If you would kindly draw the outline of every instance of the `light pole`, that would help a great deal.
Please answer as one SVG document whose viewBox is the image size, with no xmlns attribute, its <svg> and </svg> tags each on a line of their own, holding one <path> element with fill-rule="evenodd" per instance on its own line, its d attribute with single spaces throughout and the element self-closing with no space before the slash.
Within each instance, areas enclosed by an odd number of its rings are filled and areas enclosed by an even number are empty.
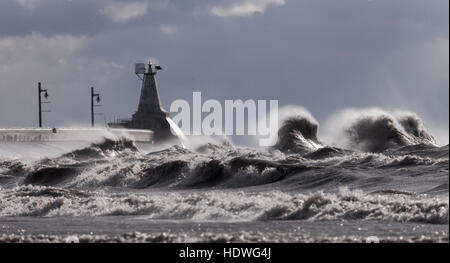
<svg viewBox="0 0 450 263">
<path fill-rule="evenodd" d="M 95 124 L 94 119 L 95 112 L 94 111 L 94 99 L 95 97 L 98 104 L 100 101 L 100 97 L 98 93 L 94 93 L 94 87 L 91 87 L 91 125 L 93 128 Z"/>
<path fill-rule="evenodd" d="M 39 127 L 42 127 L 42 104 L 45 103 L 50 103 L 48 102 L 42 102 L 41 95 L 43 92 L 45 98 L 48 98 L 49 95 L 48 94 L 47 89 L 42 89 L 41 86 L 41 82 L 38 82 L 38 101 L 39 119 Z M 46 112 L 50 112 L 48 111 L 43 111 Z"/>
</svg>

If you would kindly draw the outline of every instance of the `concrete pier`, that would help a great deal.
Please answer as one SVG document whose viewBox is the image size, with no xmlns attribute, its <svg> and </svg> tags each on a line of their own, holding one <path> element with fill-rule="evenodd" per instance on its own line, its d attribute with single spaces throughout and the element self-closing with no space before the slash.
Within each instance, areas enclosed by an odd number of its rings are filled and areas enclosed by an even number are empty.
<svg viewBox="0 0 450 263">
<path fill-rule="evenodd" d="M 55 128 L 18 128 L 16 129 L 0 129 L 0 143 L 5 143 L 12 142 L 16 143 L 21 142 L 75 142 L 73 141 L 93 142 L 101 140 L 105 138 L 114 139 L 127 138 L 136 142 L 153 143 L 153 132 L 148 130 L 118 129 L 84 128 L 63 128 L 59 129 Z"/>
</svg>

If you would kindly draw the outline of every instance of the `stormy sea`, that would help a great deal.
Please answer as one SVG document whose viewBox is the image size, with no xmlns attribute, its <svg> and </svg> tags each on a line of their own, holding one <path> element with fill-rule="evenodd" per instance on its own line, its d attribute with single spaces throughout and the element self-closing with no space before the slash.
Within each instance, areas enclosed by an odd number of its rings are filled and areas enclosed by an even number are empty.
<svg viewBox="0 0 450 263">
<path fill-rule="evenodd" d="M 0 242 L 365 242 L 369 239 L 384 242 L 449 242 L 449 145 L 439 147 L 416 114 L 369 114 L 349 119 L 338 128 L 332 142 L 319 138 L 317 121 L 307 115 L 295 115 L 285 119 L 279 127 L 277 142 L 273 147 L 252 147 L 235 145 L 225 138 L 188 138 L 190 144 L 176 142 L 159 145 L 139 145 L 125 138 L 105 139 L 80 148 L 67 150 L 43 143 L 0 144 Z M 19 147 L 27 150 L 30 155 L 21 154 Z"/>
</svg>

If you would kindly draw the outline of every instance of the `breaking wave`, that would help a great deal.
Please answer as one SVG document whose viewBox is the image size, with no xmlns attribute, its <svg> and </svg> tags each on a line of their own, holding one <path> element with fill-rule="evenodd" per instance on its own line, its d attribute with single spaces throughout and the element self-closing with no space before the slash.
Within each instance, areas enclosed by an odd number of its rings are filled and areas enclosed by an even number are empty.
<svg viewBox="0 0 450 263">
<path fill-rule="evenodd" d="M 33 161 L 15 158 L 0 158 L 0 217 L 113 216 L 141 216 L 151 219 L 214 221 L 251 221 L 256 222 L 302 220 L 318 221 L 337 220 L 382 220 L 396 222 L 411 222 L 433 224 L 448 224 L 448 186 L 449 146 L 438 147 L 417 116 L 409 113 L 390 113 L 375 111 L 345 113 L 335 118 L 332 128 L 340 142 L 335 144 L 319 138 L 319 123 L 307 113 L 298 113 L 285 117 L 278 132 L 278 140 L 274 147 L 266 148 L 239 147 L 226 140 L 199 140 L 191 143 L 187 148 L 176 145 L 168 147 L 158 145 L 145 151 L 138 145 L 127 139 L 113 140 L 108 139 L 60 155 Z"/>
<path fill-rule="evenodd" d="M 365 116 L 358 119 L 349 127 L 345 131 L 351 143 L 352 148 L 354 148 L 365 151 L 376 152 L 380 152 L 390 148 L 421 144 L 435 144 L 435 140 L 424 128 L 419 118 L 414 115 L 402 115 L 395 118 L 388 115 L 383 114 L 376 116 Z"/>
<path fill-rule="evenodd" d="M 319 124 L 306 109 L 289 107 L 289 111 L 283 111 L 282 118 L 278 132 L 278 138 L 273 148 L 277 149 L 285 153 L 308 154 L 315 151 L 319 151 L 316 155 L 330 154 L 342 152 L 344 148 L 355 151 L 372 152 L 382 152 L 387 150 L 400 148 L 406 146 L 425 145 L 437 147 L 435 139 L 425 128 L 421 119 L 415 113 L 397 111 L 393 112 L 389 112 L 377 109 L 355 110 L 348 110 L 340 112 L 327 121 L 323 130 L 322 134 L 325 134 L 325 140 L 319 139 Z"/>
<path fill-rule="evenodd" d="M 309 194 L 287 193 L 276 191 L 271 191 L 260 193 L 212 191 L 192 193 L 153 193 L 149 194 L 111 193 L 58 189 L 50 187 L 34 186 L 21 186 L 1 193 L 0 216 L 90 216 L 135 215 L 145 216 L 150 219 L 158 219 L 216 221 L 295 220 L 382 220 L 398 222 L 416 222 L 434 224 L 449 224 L 449 200 L 423 197 L 404 193 L 390 192 L 367 194 L 357 191 L 351 191 L 341 188 L 337 194 L 329 194 L 321 192 Z"/>
<path fill-rule="evenodd" d="M 364 183 L 380 176 L 378 171 L 384 169 L 385 181 L 392 181 L 391 177 L 404 174 L 403 184 L 413 189 L 417 183 L 410 176 L 419 175 L 426 169 L 432 174 L 439 173 L 448 174 L 448 146 L 439 148 L 428 144 L 423 144 L 390 149 L 382 153 L 367 153 L 322 145 L 317 138 L 318 124 L 312 120 L 301 116 L 296 118 L 288 118 L 280 129 L 279 141 L 275 148 L 266 150 L 241 147 L 235 147 L 226 140 L 220 144 L 206 143 L 191 150 L 176 145 L 162 150 L 146 153 L 141 152 L 133 142 L 125 139 L 115 141 L 107 139 L 103 142 L 92 144 L 88 147 L 76 150 L 56 158 L 46 158 L 31 164 L 25 164 L 17 160 L 4 161 L 0 163 L 0 183 L 7 185 L 32 185 L 76 188 L 125 187 L 129 189 L 198 189 L 202 188 L 217 189 L 232 189 L 250 187 L 258 187 L 264 189 L 269 186 L 281 189 L 321 190 L 333 190 L 336 186 L 365 187 L 377 187 Z M 426 193 L 437 187 L 431 182 L 422 184 L 420 192 Z M 312 142 L 320 147 L 311 146 Z"/>
<path fill-rule="evenodd" d="M 86 160 L 94 158 L 101 158 L 106 156 L 110 156 L 127 150 L 135 152 L 139 150 L 137 148 L 132 140 L 122 138 L 117 140 L 109 139 L 105 139 L 99 143 L 93 143 L 88 147 L 82 149 L 78 149 L 66 154 L 62 155 L 62 158 L 69 157 L 78 160 Z"/>
<path fill-rule="evenodd" d="M 328 135 L 328 141 L 337 145 L 355 150 L 369 152 L 382 152 L 389 149 L 422 144 L 427 145 L 436 146 L 435 139 L 424 127 L 421 119 L 414 113 L 395 111 L 397 112 L 389 112 L 378 109 L 367 109 L 365 110 L 346 110 L 339 113 L 332 117 L 325 125 Z"/>
<path fill-rule="evenodd" d="M 274 147 L 282 151 L 288 151 L 298 153 L 303 153 L 318 149 L 324 146 L 318 141 L 318 129 L 319 125 L 315 120 L 302 116 L 297 116 L 295 117 L 291 117 L 285 120 L 282 125 L 278 132 L 278 141 Z"/>
</svg>

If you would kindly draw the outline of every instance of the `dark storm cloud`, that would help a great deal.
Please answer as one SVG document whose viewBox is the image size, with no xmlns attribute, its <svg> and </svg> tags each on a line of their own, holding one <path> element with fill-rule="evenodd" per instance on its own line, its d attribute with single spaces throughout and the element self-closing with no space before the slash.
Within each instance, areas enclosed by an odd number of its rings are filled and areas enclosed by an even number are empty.
<svg viewBox="0 0 450 263">
<path fill-rule="evenodd" d="M 232 3 L 237 1 L 219 1 L 195 0 L 190 1 L 164 0 L 137 0 L 133 1 L 125 0 L 31 0 L 13 0 L 2 2 L 0 12 L 0 36 L 15 36 L 38 32 L 46 35 L 59 34 L 92 34 L 125 29 L 141 25 L 150 26 L 158 26 L 162 23 L 170 23 L 183 24 L 193 20 L 195 15 L 208 13 L 211 7 L 223 3 Z M 134 4 L 138 14 L 132 15 L 133 10 L 128 10 L 130 17 L 124 16 L 121 21 L 120 14 L 126 13 L 128 7 L 133 8 Z M 118 14 L 116 18 L 113 13 Z"/>
<path fill-rule="evenodd" d="M 0 83 L 1 87 L 0 110 L 4 111 L 26 103 L 25 109 L 16 109 L 15 118 L 0 113 L 0 125 L 33 125 L 35 105 L 24 101 L 34 101 L 33 92 L 29 96 L 27 90 L 33 90 L 36 81 L 41 80 L 53 88 L 54 113 L 48 117 L 49 125 L 59 125 L 71 121 L 85 123 L 88 115 L 85 94 L 90 85 L 95 85 L 104 95 L 104 111 L 110 116 L 128 116 L 135 110 L 140 84 L 132 73 L 132 63 L 144 61 L 151 57 L 157 58 L 166 70 L 158 75 L 163 102 L 168 109 L 172 100 L 181 98 L 190 99 L 193 91 L 202 91 L 205 98 L 227 99 L 231 98 L 280 99 L 280 105 L 296 104 L 305 106 L 321 121 L 335 111 L 350 107 L 376 106 L 386 108 L 399 108 L 417 112 L 435 132 L 448 133 L 448 1 L 436 0 L 363 1 L 359 0 L 325 1 L 308 0 L 298 1 L 266 0 L 214 1 L 199 0 L 191 1 L 144 1 L 81 0 L 73 1 L 47 0 L 16 0 L 0 2 Z M 448 142 L 448 135 L 442 135 L 441 141 Z M 63 101 L 64 96 L 80 100 Z M 4 94 L 13 97 L 6 100 Z"/>
<path fill-rule="evenodd" d="M 4 36 L 15 35 L 22 35 L 34 32 L 39 32 L 47 35 L 64 33 L 65 34 L 81 34 L 94 33 L 107 28 L 110 24 L 107 18 L 99 15 L 100 1 L 70 1 L 45 0 L 41 1 L 29 1 L 29 7 L 20 5 L 18 1 L 2 1 L 0 12 L 0 34 Z"/>
<path fill-rule="evenodd" d="M 30 0 L 18 1 L 5 1 L 1 3 L 2 7 L 0 10 L 0 35 L 7 36 L 28 34 L 34 32 L 38 32 L 46 35 L 59 34 L 94 34 L 132 27 L 138 24 L 144 24 L 151 26 L 163 22 L 170 13 L 170 9 L 165 8 L 169 3 L 165 1 L 122 1 L 100 0 L 95 1 L 89 0 L 64 1 L 60 0 Z M 122 8 L 128 3 L 144 4 L 136 7 L 143 11 L 143 15 L 138 15 L 134 18 L 126 19 L 122 22 L 113 19 L 112 14 L 107 11 L 127 11 Z M 172 19 L 176 19 L 181 16 L 172 16 Z"/>
</svg>

